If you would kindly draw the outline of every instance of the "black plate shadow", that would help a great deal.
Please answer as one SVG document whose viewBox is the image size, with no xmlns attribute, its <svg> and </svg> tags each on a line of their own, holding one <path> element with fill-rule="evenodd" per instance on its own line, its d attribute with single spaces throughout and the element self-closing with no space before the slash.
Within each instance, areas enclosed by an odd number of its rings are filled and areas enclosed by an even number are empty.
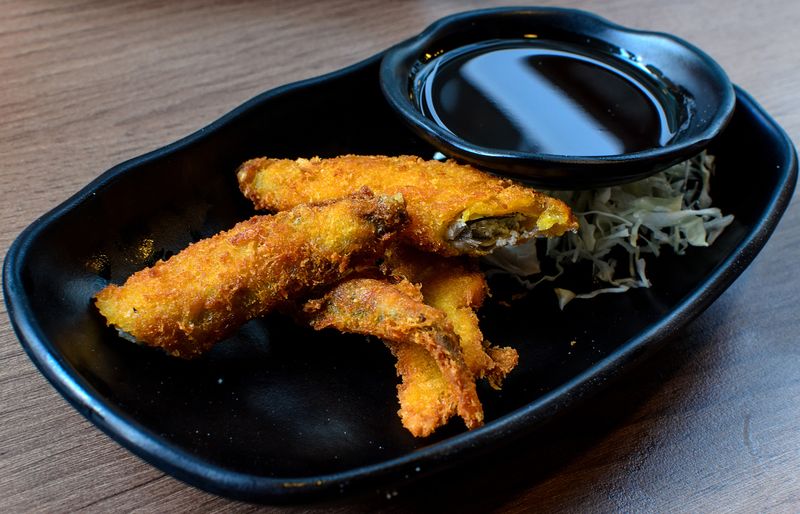
<svg viewBox="0 0 800 514">
<path fill-rule="evenodd" d="M 573 304 L 562 314 L 549 293 L 532 294 L 504 308 L 501 302 L 517 291 L 511 282 L 495 281 L 493 299 L 482 311 L 482 327 L 492 343 L 519 348 L 521 362 L 500 393 L 481 388 L 487 419 L 486 427 L 466 433 L 457 419 L 430 439 L 415 440 L 402 428 L 396 415 L 394 361 L 380 342 L 328 332 L 315 333 L 278 316 L 253 321 L 202 359 L 186 362 L 122 341 L 91 307 L 91 296 L 109 281 L 120 283 L 133 271 L 180 250 L 190 242 L 229 227 L 254 213 L 238 191 L 234 171 L 240 162 L 255 156 L 289 157 L 359 153 L 432 155 L 435 150 L 408 130 L 385 103 L 378 84 L 379 55 L 341 71 L 264 93 L 202 130 L 174 144 L 114 167 L 60 206 L 32 224 L 14 242 L 4 263 L 4 291 L 10 317 L 23 347 L 41 372 L 78 411 L 130 451 L 175 477 L 212 492 L 252 501 L 287 502 L 334 496 L 418 479 L 536 430 L 544 422 L 589 396 L 704 310 L 740 274 L 766 242 L 790 200 L 797 176 L 796 151 L 784 133 L 749 96 L 738 89 L 735 118 L 712 148 L 720 160 L 712 191 L 718 205 L 737 219 L 711 248 L 694 250 L 682 257 L 667 256 L 647 266 L 655 287 Z"/>
</svg>

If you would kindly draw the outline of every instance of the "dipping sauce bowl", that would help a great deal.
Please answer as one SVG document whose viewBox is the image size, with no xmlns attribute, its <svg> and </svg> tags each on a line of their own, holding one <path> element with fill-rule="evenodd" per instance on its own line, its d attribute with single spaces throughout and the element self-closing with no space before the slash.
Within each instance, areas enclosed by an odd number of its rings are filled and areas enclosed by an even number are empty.
<svg viewBox="0 0 800 514">
<path fill-rule="evenodd" d="M 514 179 L 549 189 L 583 189 L 637 180 L 697 154 L 725 127 L 733 112 L 736 94 L 726 74 L 714 60 L 694 46 L 671 35 L 627 29 L 584 11 L 555 8 L 502 8 L 467 12 L 443 18 L 417 36 L 390 49 L 381 62 L 380 83 L 385 98 L 414 131 L 446 155 Z"/>
</svg>

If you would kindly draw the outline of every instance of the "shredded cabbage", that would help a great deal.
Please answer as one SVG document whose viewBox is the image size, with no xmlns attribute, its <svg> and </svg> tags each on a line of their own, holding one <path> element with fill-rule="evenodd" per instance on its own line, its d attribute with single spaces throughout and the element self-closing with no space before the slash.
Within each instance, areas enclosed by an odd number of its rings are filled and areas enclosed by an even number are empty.
<svg viewBox="0 0 800 514">
<path fill-rule="evenodd" d="M 566 202 L 577 216 L 580 227 L 578 232 L 547 240 L 545 254 L 554 263 L 555 274 L 526 278 L 540 270 L 535 241 L 493 253 L 486 260 L 497 268 L 489 273 L 510 273 L 530 290 L 545 281 L 551 282 L 563 274 L 566 265 L 580 261 L 591 261 L 594 281 L 601 287 L 580 293 L 561 288 L 554 288 L 561 309 L 571 300 L 592 298 L 602 293 L 617 293 L 651 285 L 645 273 L 645 254 L 660 255 L 664 246 L 682 255 L 689 246 L 709 246 L 733 220 L 733 215 L 724 215 L 712 203 L 709 193 L 709 182 L 714 169 L 714 157 L 704 153 L 636 182 L 593 190 L 575 191 L 550 191 L 546 192 Z M 628 255 L 627 273 L 618 273 L 617 262 L 612 253 L 620 256 L 620 248 Z"/>
</svg>

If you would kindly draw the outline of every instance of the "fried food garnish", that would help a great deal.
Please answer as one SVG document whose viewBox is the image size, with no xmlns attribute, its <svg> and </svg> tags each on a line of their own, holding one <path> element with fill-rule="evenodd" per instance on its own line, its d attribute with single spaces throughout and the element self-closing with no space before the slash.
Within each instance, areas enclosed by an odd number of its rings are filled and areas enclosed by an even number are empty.
<svg viewBox="0 0 800 514">
<path fill-rule="evenodd" d="M 458 338 L 446 316 L 441 310 L 424 304 L 419 290 L 407 281 L 392 284 L 388 280 L 369 278 L 354 278 L 343 281 L 319 299 L 307 302 L 303 310 L 308 322 L 317 330 L 332 327 L 344 332 L 375 336 L 390 344 L 390 348 L 398 357 L 398 373 L 405 378 L 408 373 L 419 373 L 401 366 L 400 356 L 407 354 L 422 355 L 431 360 L 409 359 L 413 363 L 419 362 L 431 368 L 425 370 L 425 374 L 443 377 L 440 381 L 432 383 L 433 387 L 426 390 L 425 385 L 419 385 L 412 391 L 406 390 L 403 383 L 398 389 L 401 400 L 400 416 L 404 426 L 417 437 L 427 435 L 443 421 L 437 418 L 452 404 L 469 429 L 481 426 L 483 419 L 483 410 L 477 395 L 473 376 L 464 362 Z M 408 347 L 417 346 L 421 351 Z"/>
<path fill-rule="evenodd" d="M 504 378 L 517 364 L 517 352 L 511 347 L 491 347 L 483 338 L 476 312 L 482 304 L 488 293 L 488 288 L 484 274 L 479 270 L 474 262 L 463 258 L 443 258 L 437 255 L 425 254 L 407 246 L 393 244 L 386 252 L 383 267 L 384 273 L 403 278 L 420 286 L 425 303 L 441 310 L 446 314 L 460 340 L 465 362 L 476 378 L 486 377 L 493 388 L 500 389 Z"/>
<path fill-rule="evenodd" d="M 410 223 L 401 235 L 407 243 L 424 250 L 450 256 L 462 254 L 481 255 L 489 253 L 495 248 L 515 244 L 535 236 L 556 236 L 577 228 L 577 221 L 569 208 L 562 202 L 528 188 L 480 171 L 473 167 L 452 162 L 427 161 L 415 156 L 388 157 L 347 155 L 328 159 L 317 158 L 292 160 L 259 158 L 244 162 L 237 171 L 240 188 L 259 210 L 282 211 L 304 203 L 314 203 L 342 196 L 365 185 L 379 194 L 402 193 L 406 200 Z"/>
<path fill-rule="evenodd" d="M 376 196 L 366 189 L 342 199 L 315 206 L 301 205 L 273 216 L 256 216 L 210 238 L 199 241 L 167 260 L 134 274 L 121 286 L 109 285 L 95 296 L 95 303 L 109 324 L 145 344 L 162 348 L 171 355 L 187 358 L 197 356 L 234 331 L 243 323 L 310 292 L 317 287 L 333 283 L 349 272 L 354 259 L 380 252 L 388 237 L 406 222 L 404 200 L 400 195 Z"/>
</svg>

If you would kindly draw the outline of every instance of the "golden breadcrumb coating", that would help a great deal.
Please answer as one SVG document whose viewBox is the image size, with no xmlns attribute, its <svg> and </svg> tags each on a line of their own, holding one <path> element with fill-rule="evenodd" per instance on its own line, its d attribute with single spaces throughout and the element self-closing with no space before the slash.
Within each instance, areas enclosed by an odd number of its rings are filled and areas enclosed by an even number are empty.
<svg viewBox="0 0 800 514">
<path fill-rule="evenodd" d="M 435 390 L 427 391 L 420 402 L 415 391 L 405 391 L 402 383 L 399 389 L 401 408 L 399 413 L 404 426 L 415 436 L 427 436 L 441 421 L 428 418 L 439 415 L 438 403 L 452 403 L 468 428 L 480 426 L 483 420 L 483 410 L 477 396 L 473 375 L 464 363 L 458 338 L 442 310 L 424 304 L 419 290 L 407 281 L 392 283 L 384 279 L 354 278 L 343 280 L 320 299 L 309 301 L 303 309 L 308 321 L 316 330 L 332 327 L 344 332 L 376 336 L 388 343 L 395 355 L 413 354 L 424 355 L 430 358 L 424 365 L 434 364 L 442 380 L 434 384 Z M 419 372 L 402 367 L 398 358 L 398 372 L 402 377 Z M 419 360 L 407 359 L 412 365 Z M 417 346 L 422 352 L 408 346 Z"/>
<path fill-rule="evenodd" d="M 457 258 L 445 258 L 432 254 L 425 254 L 408 247 L 392 245 L 387 252 L 383 268 L 384 273 L 419 284 L 425 303 L 444 312 L 459 339 L 465 363 L 475 378 L 486 377 L 492 387 L 499 389 L 505 376 L 516 366 L 518 359 L 517 351 L 508 347 L 491 347 L 484 341 L 475 311 L 481 306 L 488 289 L 483 275 L 470 261 Z M 397 360 L 396 366 L 402 381 L 398 388 L 398 397 L 401 407 L 399 412 L 404 425 L 416 436 L 426 436 L 445 424 L 456 414 L 456 401 L 453 393 L 431 355 L 416 345 L 387 343 Z"/>
<path fill-rule="evenodd" d="M 391 245 L 386 253 L 383 268 L 385 273 L 405 279 L 420 286 L 425 303 L 441 310 L 446 314 L 460 340 L 465 362 L 476 378 L 487 378 L 494 389 L 499 389 L 504 378 L 517 363 L 517 352 L 511 347 L 491 347 L 483 338 L 476 312 L 481 306 L 488 293 L 488 286 L 484 275 L 477 267 L 475 262 L 461 258 L 443 258 L 437 255 L 425 254 L 407 246 Z"/>
<path fill-rule="evenodd" d="M 577 228 L 577 221 L 568 207 L 562 202 L 523 186 L 480 171 L 473 167 L 452 162 L 427 161 L 415 156 L 392 157 L 347 155 L 328 159 L 315 158 L 294 160 L 259 158 L 244 162 L 237 171 L 240 188 L 259 210 L 282 211 L 304 203 L 315 203 L 339 197 L 365 186 L 380 194 L 402 193 L 406 200 L 410 223 L 401 234 L 405 241 L 421 249 L 446 255 L 470 254 L 479 255 L 488 253 L 496 246 L 512 244 L 534 236 L 556 236 Z"/>
<path fill-rule="evenodd" d="M 145 344 L 162 348 L 172 356 L 194 357 L 209 349 L 214 343 L 229 335 L 245 322 L 293 300 L 317 287 L 335 282 L 350 271 L 352 260 L 367 254 L 380 252 L 386 239 L 407 221 L 402 196 L 376 196 L 366 189 L 342 199 L 315 206 L 301 205 L 273 216 L 256 216 L 210 238 L 199 241 L 167 260 L 134 274 L 121 286 L 109 285 L 95 296 L 95 303 L 107 322 Z"/>
<path fill-rule="evenodd" d="M 415 437 L 426 437 L 432 434 L 437 428 L 446 424 L 457 412 L 457 396 L 448 383 L 434 359 L 426 349 L 413 343 L 403 342 L 386 342 L 387 347 L 391 350 L 396 359 L 396 371 L 401 380 L 397 387 L 399 406 L 398 414 L 404 427 Z"/>
</svg>

